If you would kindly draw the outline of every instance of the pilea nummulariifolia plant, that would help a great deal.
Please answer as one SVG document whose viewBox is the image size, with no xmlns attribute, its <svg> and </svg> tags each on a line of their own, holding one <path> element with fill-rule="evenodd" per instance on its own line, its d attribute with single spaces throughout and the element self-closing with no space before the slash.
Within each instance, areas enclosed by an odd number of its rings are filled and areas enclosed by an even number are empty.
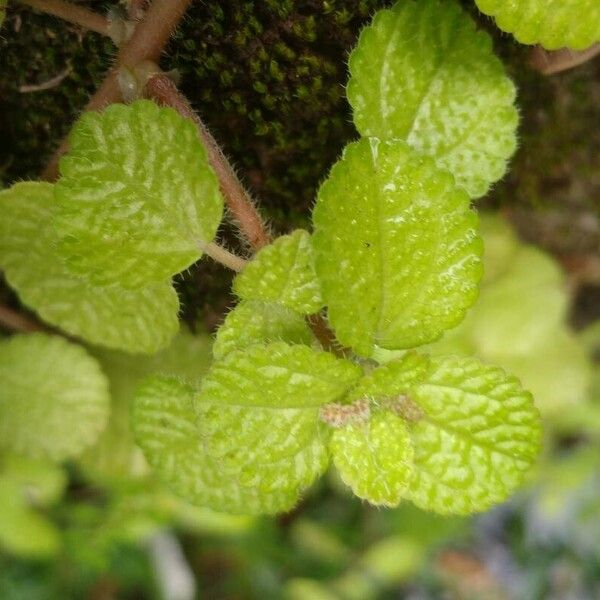
<svg viewBox="0 0 600 600">
<path fill-rule="evenodd" d="M 16 335 L 0 344 L 0 448 L 5 456 L 46 457 L 58 461 L 79 456 L 96 442 L 111 417 L 108 381 L 99 363 L 99 349 L 87 350 L 72 339 L 131 353 L 154 354 L 175 342 L 182 366 L 169 358 L 139 387 L 131 413 L 131 428 L 151 468 L 174 492 L 193 503 L 232 513 L 279 513 L 293 508 L 305 490 L 333 464 L 353 493 L 375 505 L 396 506 L 403 498 L 441 514 L 479 512 L 503 500 L 518 487 L 540 448 L 540 423 L 531 394 L 502 369 L 471 358 L 431 355 L 421 349 L 461 323 L 477 298 L 484 252 L 472 203 L 503 175 L 516 143 L 515 89 L 492 50 L 490 38 L 451 0 L 404 0 L 377 13 L 350 56 L 347 92 L 359 138 L 347 146 L 319 189 L 312 217 L 313 231 L 298 230 L 271 240 L 215 143 L 171 81 L 150 64 L 132 67 L 133 58 L 152 58 L 124 39 L 112 78 L 88 107 L 94 111 L 119 88 L 131 101 L 84 114 L 73 128 L 56 182 L 20 182 L 0 193 L 0 268 L 22 302 L 55 330 Z M 179 301 L 171 279 L 205 254 L 238 271 L 232 287 L 239 301 L 215 334 L 211 368 L 190 368 L 194 337 L 178 333 Z M 479 6 L 520 39 L 581 47 L 600 39 L 591 19 L 568 26 L 576 11 L 553 9 L 554 28 L 543 26 L 541 2 L 500 3 L 477 1 Z M 225 204 L 257 253 L 247 262 L 215 241 Z M 578 7 L 598 12 L 597 3 L 580 0 Z"/>
</svg>

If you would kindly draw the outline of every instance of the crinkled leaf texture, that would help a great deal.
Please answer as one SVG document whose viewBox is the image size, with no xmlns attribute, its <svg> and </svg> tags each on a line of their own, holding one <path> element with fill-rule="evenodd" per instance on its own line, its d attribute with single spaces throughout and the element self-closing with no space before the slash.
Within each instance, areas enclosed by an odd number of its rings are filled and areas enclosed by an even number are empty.
<svg viewBox="0 0 600 600">
<path fill-rule="evenodd" d="M 433 157 L 441 167 L 448 169 L 473 198 L 484 195 L 491 184 L 504 175 L 507 160 L 515 151 L 518 114 L 514 105 L 515 89 L 498 58 L 493 53 L 491 40 L 487 33 L 477 30 L 474 21 L 454 1 L 424 0 L 401 0 L 390 9 L 378 11 L 371 25 L 364 29 L 349 61 L 351 77 L 347 89 L 348 98 L 354 110 L 354 119 L 358 130 L 364 136 L 374 136 L 383 139 L 397 138 L 407 141 L 411 147 Z"/>
<path fill-rule="evenodd" d="M 407 406 L 411 408 L 412 418 L 408 419 L 414 454 L 414 469 L 406 496 L 421 508 L 442 513 L 466 514 L 484 510 L 502 501 L 519 486 L 539 451 L 541 432 L 539 418 L 530 393 L 523 390 L 518 380 L 496 367 L 485 365 L 476 360 L 453 357 L 432 358 L 409 354 L 404 357 L 376 369 L 363 379 L 352 394 L 371 398 L 375 405 L 401 401 L 398 412 L 406 417 Z"/>
<path fill-rule="evenodd" d="M 101 113 L 88 112 L 76 123 L 70 137 L 70 150 L 60 162 L 61 177 L 55 188 L 58 207 L 56 228 L 60 239 L 60 248 L 72 270 L 90 277 L 95 283 L 135 287 L 153 281 L 160 282 L 185 269 L 200 257 L 202 245 L 213 240 L 222 216 L 223 204 L 217 179 L 210 165 L 194 124 L 169 108 L 162 108 L 149 101 L 141 100 L 129 105 L 113 104 Z"/>
<path fill-rule="evenodd" d="M 36 333 L 13 336 L 0 344 L 0 449 L 31 457 L 47 457 L 58 460 L 76 456 L 96 441 L 107 422 L 109 410 L 109 400 L 108 383 L 97 362 L 82 347 L 55 336 Z"/>
<path fill-rule="evenodd" d="M 323 307 L 320 285 L 315 273 L 313 252 L 310 234 L 303 230 L 296 230 L 291 234 L 279 237 L 271 244 L 263 248 L 234 280 L 233 289 L 238 296 L 245 300 L 257 300 L 276 303 L 302 314 L 315 313 Z"/>
<path fill-rule="evenodd" d="M 330 447 L 334 463 L 343 481 L 350 486 L 356 495 L 375 505 L 397 506 L 409 485 L 413 468 L 413 449 L 407 425 L 403 419 L 391 412 L 376 412 L 368 421 L 348 424 L 333 432 Z"/>
<path fill-rule="evenodd" d="M 370 357 L 376 347 L 391 349 L 409 348 L 435 340 L 446 330 L 458 324 L 477 297 L 477 286 L 482 274 L 481 258 L 482 245 L 477 233 L 477 215 L 470 209 L 468 195 L 456 186 L 451 175 L 437 168 L 431 159 L 417 154 L 404 142 L 366 138 L 349 145 L 319 191 L 313 217 L 315 232 L 313 236 L 316 270 L 321 282 L 330 321 L 340 342 L 351 347 L 360 355 Z"/>
<path fill-rule="evenodd" d="M 72 274 L 55 251 L 56 238 L 51 224 L 55 208 L 52 184 L 37 182 L 23 182 L 0 192 L 0 266 L 8 282 L 18 293 L 23 303 L 37 312 L 45 321 L 89 342 L 132 352 L 152 353 L 168 344 L 179 328 L 178 317 L 179 302 L 170 280 L 132 289 L 123 289 L 118 286 L 96 287 L 86 280 Z"/>
<path fill-rule="evenodd" d="M 273 513 L 288 510 L 295 504 L 302 490 L 310 485 L 327 467 L 329 460 L 328 443 L 330 430 L 317 418 L 320 405 L 337 400 L 360 377 L 361 369 L 351 363 L 305 346 L 289 346 L 282 341 L 231 352 L 214 364 L 197 393 L 174 380 L 154 379 L 144 386 L 136 399 L 134 423 L 137 438 L 151 464 L 174 490 L 190 501 L 223 511 L 242 513 Z"/>
<path fill-rule="evenodd" d="M 480 10 L 486 14 L 494 17 L 499 28 L 513 34 L 519 42 L 526 44 L 539 44 L 551 50 L 567 47 L 578 50 L 584 49 L 600 40 L 600 3 L 596 0 L 513 0 L 509 3 L 505 0 L 474 0 Z"/>
<path fill-rule="evenodd" d="M 255 301 L 241 301 L 227 316 L 225 320 L 218 330 L 213 349 L 214 357 L 220 359 L 233 350 L 240 349 L 254 344 L 278 341 L 282 341 L 292 344 L 301 344 L 310 345 L 313 340 L 313 335 L 303 316 L 278 304 Z"/>
</svg>

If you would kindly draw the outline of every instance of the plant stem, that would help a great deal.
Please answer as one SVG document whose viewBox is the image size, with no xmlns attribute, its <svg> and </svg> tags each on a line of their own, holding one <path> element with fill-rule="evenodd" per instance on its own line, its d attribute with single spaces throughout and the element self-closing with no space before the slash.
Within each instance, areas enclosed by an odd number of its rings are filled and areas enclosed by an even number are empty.
<svg viewBox="0 0 600 600">
<path fill-rule="evenodd" d="M 133 68 L 137 64 L 145 60 L 154 61 L 158 59 L 172 32 L 180 21 L 192 0 L 154 0 L 143 19 L 137 25 L 131 37 L 120 49 L 114 65 L 109 72 L 101 85 L 85 107 L 83 111 L 97 111 L 112 103 L 122 100 L 122 96 L 117 77 L 118 72 L 121 67 Z M 60 158 L 68 150 L 68 144 L 66 139 L 61 142 L 42 174 L 42 178 L 53 182 L 58 176 L 58 166 Z"/>
<path fill-rule="evenodd" d="M 242 271 L 247 264 L 247 261 L 240 257 L 232 253 L 223 247 L 213 242 L 200 245 L 201 250 L 216 261 L 237 272 Z"/>
<path fill-rule="evenodd" d="M 40 11 L 57 17 L 84 28 L 104 35 L 108 35 L 109 29 L 109 20 L 104 16 L 72 3 L 61 0 L 20 0 L 20 2 Z"/>
<path fill-rule="evenodd" d="M 548 51 L 539 46 L 534 47 L 531 52 L 529 60 L 530 66 L 544 74 L 549 75 L 557 73 L 573 68 L 590 60 L 600 54 L 600 43 L 598 43 L 582 51 L 575 51 L 565 48 L 554 51 Z"/>
<path fill-rule="evenodd" d="M 200 138 L 204 145 L 208 155 L 209 161 L 216 173 L 228 208 L 235 221 L 253 249 L 257 250 L 270 243 L 270 236 L 251 198 L 244 188 L 236 175 L 234 170 L 214 138 L 183 94 L 179 91 L 173 81 L 162 73 L 157 73 L 150 76 L 146 84 L 147 93 L 154 99 L 160 103 L 174 108 L 180 115 L 193 121 L 197 126 Z"/>
<path fill-rule="evenodd" d="M 26 316 L 4 305 L 0 305 L 0 325 L 7 329 L 12 331 L 25 332 L 44 331 L 45 329 L 41 324 Z"/>
</svg>

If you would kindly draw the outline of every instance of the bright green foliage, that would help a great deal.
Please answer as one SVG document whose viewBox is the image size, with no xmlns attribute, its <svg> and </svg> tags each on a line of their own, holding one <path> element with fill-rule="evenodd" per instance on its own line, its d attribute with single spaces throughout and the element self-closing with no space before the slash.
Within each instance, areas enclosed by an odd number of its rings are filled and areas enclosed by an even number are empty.
<svg viewBox="0 0 600 600">
<path fill-rule="evenodd" d="M 255 488 L 243 486 L 206 453 L 202 445 L 201 431 L 193 405 L 195 393 L 193 388 L 171 378 L 156 377 L 147 381 L 139 391 L 134 405 L 133 424 L 136 437 L 148 460 L 161 479 L 177 493 L 189 501 L 199 505 L 205 505 L 221 511 L 237 513 L 273 513 L 288 510 L 297 500 L 297 494 L 289 491 L 266 493 Z"/>
<path fill-rule="evenodd" d="M 486 14 L 494 17 L 499 28 L 513 34 L 519 42 L 526 44 L 539 44 L 551 50 L 567 47 L 577 50 L 583 49 L 600 40 L 600 4 L 595 0 L 513 0 L 509 3 L 505 0 L 474 0 L 480 10 Z"/>
<path fill-rule="evenodd" d="M 310 234 L 303 230 L 297 230 L 291 234 L 280 237 L 260 251 L 255 257 L 234 280 L 233 289 L 238 296 L 245 300 L 258 300 L 268 302 L 275 302 L 302 314 L 316 313 L 323 305 L 319 282 L 315 274 L 313 253 Z"/>
<path fill-rule="evenodd" d="M 61 178 L 55 188 L 58 207 L 56 228 L 60 239 L 60 248 L 73 272 L 83 274 L 96 283 L 135 287 L 152 281 L 161 282 L 188 267 L 200 257 L 203 245 L 213 240 L 222 215 L 223 205 L 217 179 L 211 168 L 194 124 L 171 109 L 158 107 L 155 103 L 141 100 L 129 105 L 111 105 L 103 113 L 87 112 L 76 124 L 70 137 L 70 150 L 60 163 Z"/>
<path fill-rule="evenodd" d="M 360 367 L 346 360 L 339 359 L 327 352 L 313 350 L 307 346 L 287 344 L 283 342 L 274 342 L 269 344 L 251 346 L 244 349 L 231 352 L 214 364 L 202 383 L 199 402 L 225 405 L 281 409 L 317 407 L 336 400 L 342 396 L 352 384 L 358 380 L 362 373 Z"/>
<path fill-rule="evenodd" d="M 233 350 L 243 348 L 250 345 L 275 341 L 282 341 L 292 344 L 301 344 L 310 345 L 313 339 L 312 333 L 303 316 L 278 304 L 268 303 L 257 301 L 242 301 L 227 316 L 224 322 L 218 330 L 213 349 L 214 357 L 220 359 Z"/>
<path fill-rule="evenodd" d="M 125 290 L 117 286 L 97 287 L 69 272 L 61 258 L 55 253 L 56 237 L 51 224 L 55 211 L 52 184 L 25 181 L 0 192 L 0 265 L 8 282 L 18 293 L 24 303 L 38 312 L 43 319 L 72 335 L 81 337 L 90 342 L 129 351 L 151 353 L 167 344 L 179 327 L 177 317 L 179 302 L 171 283 L 167 281 Z"/>
<path fill-rule="evenodd" d="M 367 422 L 350 423 L 334 431 L 331 442 L 331 450 L 334 463 L 345 483 L 350 486 L 356 495 L 376 505 L 396 506 L 407 489 L 412 475 L 413 449 L 406 423 L 402 418 L 390 412 L 376 412 Z"/>
<path fill-rule="evenodd" d="M 377 12 L 372 24 L 363 31 L 349 61 L 351 76 L 347 90 L 357 128 L 363 136 L 373 136 L 383 139 L 402 139 L 415 149 L 433 157 L 439 165 L 449 170 L 473 198 L 481 196 L 505 173 L 507 160 L 515 150 L 518 115 L 514 106 L 515 88 L 506 75 L 502 64 L 494 54 L 490 37 L 484 31 L 477 31 L 474 21 L 453 1 L 425 0 L 401 0 L 390 9 Z"/>
<path fill-rule="evenodd" d="M 351 396 L 361 395 L 372 398 L 375 404 L 392 409 L 408 422 L 414 453 L 414 470 L 406 496 L 421 508 L 443 513 L 465 514 L 486 509 L 493 504 L 503 501 L 521 482 L 525 472 L 531 465 L 539 450 L 540 434 L 539 416 L 533 405 L 531 394 L 523 390 L 516 378 L 507 375 L 500 369 L 482 364 L 475 360 L 450 357 L 435 359 L 410 354 L 403 358 L 376 369 L 359 384 Z"/>
<path fill-rule="evenodd" d="M 130 424 L 130 415 L 136 391 L 144 379 L 152 375 L 161 374 L 175 376 L 189 384 L 197 384 L 208 369 L 212 360 L 211 349 L 211 341 L 208 335 L 193 335 L 183 329 L 172 341 L 169 347 L 151 356 L 128 354 L 116 351 L 94 349 L 93 354 L 98 360 L 109 381 L 111 396 L 111 405 L 110 418 L 107 426 L 97 441 L 79 460 L 88 474 L 99 480 L 112 482 L 117 479 L 129 479 L 146 475 L 148 468 L 140 449 L 136 446 Z"/>
<path fill-rule="evenodd" d="M 32 457 L 45 456 L 57 460 L 78 455 L 86 447 L 92 444 L 106 425 L 109 407 L 108 384 L 97 363 L 84 349 L 61 338 L 42 334 L 16 335 L 0 344 L 0 449 Z"/>
<path fill-rule="evenodd" d="M 481 260 L 482 246 L 477 234 L 477 217 L 470 208 L 467 194 L 456 187 L 451 175 L 436 168 L 430 158 L 416 155 L 404 142 L 368 138 L 349 145 L 320 190 L 313 218 L 315 229 L 313 240 L 317 273 L 321 281 L 330 321 L 341 343 L 351 347 L 362 356 L 371 356 L 376 346 L 390 349 L 409 348 L 435 340 L 445 330 L 458 324 L 477 297 L 477 285 L 482 273 Z"/>
</svg>

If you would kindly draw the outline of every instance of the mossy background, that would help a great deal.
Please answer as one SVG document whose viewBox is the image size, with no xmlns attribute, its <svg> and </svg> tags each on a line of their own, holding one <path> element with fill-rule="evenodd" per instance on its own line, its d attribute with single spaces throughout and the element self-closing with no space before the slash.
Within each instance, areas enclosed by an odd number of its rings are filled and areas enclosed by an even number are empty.
<svg viewBox="0 0 600 600">
<path fill-rule="evenodd" d="M 277 234 L 308 224 L 315 191 L 346 142 L 356 136 L 344 92 L 347 55 L 373 12 L 388 3 L 378 0 L 241 0 L 226 2 L 207 0 L 194 3 L 170 44 L 161 64 L 166 69 L 177 68 L 181 76 L 181 86 L 220 142 Z M 521 115 L 520 145 L 509 172 L 481 204 L 508 212 L 525 238 L 545 246 L 573 266 L 600 252 L 600 59 L 550 78 L 533 71 L 527 66 L 529 48 L 515 43 L 511 37 L 498 31 L 491 20 L 479 14 L 470 0 L 462 3 L 494 37 L 496 48 L 518 86 Z M 6 184 L 19 179 L 35 178 L 59 140 L 64 136 L 116 54 L 111 42 L 94 33 L 82 33 L 78 28 L 12 4 L 0 36 L 0 179 Z M 206 261 L 179 279 L 188 321 L 202 315 L 213 322 L 228 302 L 229 276 Z M 68 68 L 69 72 L 59 85 L 47 91 L 21 93 L 21 85 L 45 82 Z M 88 1 L 87 5 L 99 11 L 107 10 L 111 3 Z M 590 293 L 595 293 L 594 274 L 584 274 Z"/>
</svg>

